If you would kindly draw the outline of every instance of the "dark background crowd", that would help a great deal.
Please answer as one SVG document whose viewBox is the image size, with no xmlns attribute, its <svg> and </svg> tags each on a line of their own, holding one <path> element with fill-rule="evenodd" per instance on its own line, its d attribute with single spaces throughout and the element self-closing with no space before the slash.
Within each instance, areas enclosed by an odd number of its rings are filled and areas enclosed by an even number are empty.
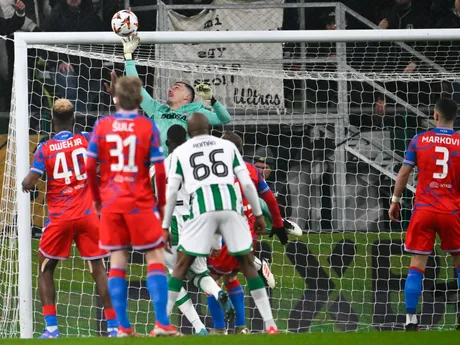
<svg viewBox="0 0 460 345">
<path fill-rule="evenodd" d="M 0 34 L 12 35 L 18 28 L 18 22 L 22 23 L 20 31 L 67 32 L 98 31 L 111 31 L 110 22 L 114 13 L 124 7 L 125 1 L 121 0 L 23 0 L 25 7 L 25 17 L 19 19 L 15 6 L 16 0 L 0 0 L 0 17 L 4 24 L 0 26 Z M 360 0 L 342 0 L 343 3 L 382 29 L 456 28 L 460 26 L 460 0 L 367 0 L 365 4 Z M 68 57 L 61 60 L 59 56 L 51 54 L 44 59 L 48 61 L 46 69 L 51 72 L 51 79 L 55 80 L 57 86 L 56 93 L 77 100 L 77 110 L 87 111 L 94 110 L 95 106 L 90 109 L 85 105 L 95 101 L 92 91 L 99 91 L 99 85 L 91 85 L 89 79 L 101 80 L 100 75 L 87 75 L 95 70 L 88 71 L 87 62 Z M 377 71 L 391 68 L 396 71 L 409 73 L 421 67 L 420 62 L 410 56 L 404 61 L 399 61 L 404 54 L 393 46 L 374 46 L 374 56 L 381 55 L 370 65 L 371 57 L 356 53 L 361 49 L 368 54 L 371 46 L 354 46 L 350 63 L 361 70 L 366 69 Z M 334 9 L 321 7 L 311 8 L 299 8 L 285 8 L 282 30 L 332 30 L 336 29 Z M 0 111 L 8 111 L 10 105 L 13 58 L 13 45 L 11 41 L 0 41 Z M 330 106 L 337 103 L 335 83 L 318 81 L 313 86 L 307 86 L 313 94 L 308 99 L 312 106 Z M 456 66 L 460 50 L 453 49 L 449 43 L 449 49 L 440 50 L 438 46 L 428 50 L 425 43 L 422 50 L 416 49 L 436 63 L 448 69 Z M 135 12 L 139 18 L 141 31 L 156 31 L 156 9 Z M 305 51 L 307 55 L 322 56 L 335 56 L 334 45 L 319 45 L 310 44 Z M 287 108 L 297 108 L 299 95 L 289 95 L 289 90 L 298 90 L 302 86 L 287 81 L 285 98 Z M 394 84 L 393 91 L 405 93 L 402 97 L 412 103 L 432 104 L 432 99 L 421 99 L 416 95 L 411 98 L 409 89 L 405 85 L 401 91 Z M 346 29 L 369 29 L 369 26 L 353 16 L 347 14 Z M 295 45 L 285 45 L 284 56 L 289 58 L 303 56 L 299 44 Z M 213 0 L 168 0 L 166 4 L 186 4 L 190 5 L 210 4 Z M 130 0 L 130 7 L 157 5 L 157 0 Z M 433 95 L 443 90 L 442 86 L 425 85 Z M 372 101 L 377 104 L 386 102 L 377 92 L 370 92 L 374 97 Z M 197 14 L 200 10 L 181 10 L 180 13 L 189 16 Z M 86 94 L 76 95 L 78 87 L 87 90 Z M 286 3 L 311 2 L 307 1 L 285 0 Z M 451 92 L 457 89 L 456 85 L 450 85 Z M 54 57 L 57 61 L 53 64 L 50 64 Z M 387 58 L 381 58 L 386 51 Z M 334 65 L 326 64 L 326 68 Z"/>
</svg>

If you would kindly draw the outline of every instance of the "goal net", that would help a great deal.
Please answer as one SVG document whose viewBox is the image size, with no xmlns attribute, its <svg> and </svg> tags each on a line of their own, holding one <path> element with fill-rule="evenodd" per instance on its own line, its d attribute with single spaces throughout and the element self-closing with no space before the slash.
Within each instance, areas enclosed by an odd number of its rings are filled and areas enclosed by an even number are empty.
<svg viewBox="0 0 460 345">
<path fill-rule="evenodd" d="M 402 223 L 391 224 L 386 216 L 393 183 L 410 139 L 417 133 L 432 126 L 431 117 L 434 102 L 443 94 L 459 98 L 457 55 L 460 47 L 454 42 L 418 42 L 407 45 L 394 42 L 350 42 L 358 34 L 351 32 L 345 43 L 320 43 L 322 33 L 313 34 L 319 42 L 302 42 L 233 44 L 149 44 L 156 36 L 147 33 L 142 36 L 142 45 L 135 55 L 136 68 L 149 94 L 160 103 L 166 103 L 168 87 L 176 81 L 211 84 L 217 100 L 221 101 L 232 115 L 232 121 L 227 126 L 213 126 L 213 134 L 218 135 L 224 130 L 234 130 L 244 138 L 244 158 L 261 168 L 279 203 L 283 216 L 296 222 L 305 232 L 300 238 L 292 237 L 285 247 L 263 235 L 257 253 L 270 261 L 277 285 L 270 293 L 274 316 L 282 330 L 292 332 L 359 331 L 401 329 L 405 321 L 403 290 L 410 256 L 404 255 L 402 245 L 410 214 L 416 182 L 412 177 L 403 197 Z M 50 114 L 54 99 L 65 96 L 75 102 L 77 112 L 75 131 L 90 131 L 96 119 L 113 111 L 111 97 L 103 91 L 103 82 L 108 82 L 113 69 L 120 75 L 126 72 L 121 46 L 113 44 L 87 44 L 80 34 L 66 34 L 71 44 L 28 44 L 27 56 L 28 96 L 14 88 L 5 158 L 1 204 L 0 295 L 1 306 L 0 335 L 6 338 L 19 335 L 18 277 L 18 237 L 30 230 L 21 228 L 21 205 L 16 169 L 19 163 L 30 160 L 38 144 L 53 135 Z M 75 249 L 69 259 L 58 266 L 55 273 L 59 329 L 64 336 L 92 336 L 104 333 L 105 327 L 101 303 L 88 270 Z M 422 327 L 433 329 L 451 329 L 456 325 L 458 312 L 456 277 L 449 258 L 436 247 L 426 270 L 420 310 Z M 132 252 L 128 274 L 130 317 L 138 332 L 147 333 L 153 325 L 154 313 L 146 287 L 146 267 L 141 253 Z M 44 327 L 37 284 L 38 269 L 37 246 L 47 214 L 45 176 L 30 197 L 30 207 L 32 242 L 32 320 L 22 320 L 21 324 L 33 321 L 34 336 L 38 335 Z M 20 140 L 19 125 L 18 100 L 29 105 L 29 157 L 17 156 L 16 145 Z M 263 331 L 263 323 L 249 296 L 246 304 L 249 329 L 255 332 Z M 190 287 L 198 311 L 208 327 L 212 327 L 204 296 Z M 176 309 L 172 318 L 184 333 L 191 333 L 191 327 Z M 100 41 L 115 42 L 111 33 L 102 33 Z"/>
</svg>

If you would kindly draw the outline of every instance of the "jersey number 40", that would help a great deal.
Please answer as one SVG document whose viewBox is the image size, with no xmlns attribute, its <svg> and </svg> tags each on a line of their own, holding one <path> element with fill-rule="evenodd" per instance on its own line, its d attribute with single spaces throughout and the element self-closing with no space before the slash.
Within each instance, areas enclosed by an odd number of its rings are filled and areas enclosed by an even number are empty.
<svg viewBox="0 0 460 345">
<path fill-rule="evenodd" d="M 53 179 L 56 180 L 60 179 L 64 179 L 66 184 L 71 184 L 71 178 L 74 173 L 77 181 L 84 180 L 88 177 L 86 173 L 82 174 L 80 168 L 79 156 L 81 156 L 85 165 L 86 161 L 86 149 L 82 147 L 76 149 L 71 152 L 71 162 L 67 162 L 67 157 L 65 152 L 58 152 L 56 155 L 53 173 Z M 68 168 L 70 164 L 70 169 Z"/>
</svg>

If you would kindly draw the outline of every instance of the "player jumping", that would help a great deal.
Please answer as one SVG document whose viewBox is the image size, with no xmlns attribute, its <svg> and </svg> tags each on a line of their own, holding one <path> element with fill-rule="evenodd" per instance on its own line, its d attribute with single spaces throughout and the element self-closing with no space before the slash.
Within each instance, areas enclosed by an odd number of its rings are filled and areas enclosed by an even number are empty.
<svg viewBox="0 0 460 345">
<path fill-rule="evenodd" d="M 163 155 L 161 150 L 159 133 L 154 122 L 138 114 L 138 108 L 142 100 L 141 92 L 142 84 L 138 78 L 130 77 L 122 77 L 117 81 L 115 99 L 117 110 L 116 114 L 102 118 L 96 124 L 89 144 L 87 165 L 88 179 L 97 211 L 101 213 L 100 247 L 111 251 L 111 266 L 109 274 L 109 289 L 119 324 L 118 336 L 132 336 L 137 335 L 131 326 L 127 312 L 127 292 L 126 271 L 128 260 L 128 248 L 144 252 L 148 267 L 147 278 L 147 288 L 153 301 L 156 319 L 155 327 L 150 336 L 178 335 L 176 328 L 171 325 L 166 310 L 168 292 L 166 270 L 164 263 L 163 250 L 164 244 L 160 221 L 157 215 L 158 211 L 162 214 L 165 198 L 166 181 Z M 149 175 L 149 163 L 154 164 L 156 171 L 157 201 L 156 207 Z M 97 162 L 100 168 L 100 184 L 97 178 Z"/>
<path fill-rule="evenodd" d="M 168 178 L 168 196 L 163 223 L 163 230 L 169 229 L 179 189 L 182 182 L 186 191 L 191 197 L 190 218 L 185 224 L 179 242 L 178 262 L 169 281 L 168 310 L 172 308 L 178 297 L 188 270 L 197 256 L 207 257 L 210 252 L 215 234 L 220 233 L 224 239 L 230 254 L 237 257 L 242 271 L 247 280 L 248 288 L 265 323 L 267 333 L 274 334 L 278 333 L 263 280 L 259 276 L 255 266 L 252 252 L 253 246 L 250 230 L 242 212 L 242 205 L 234 185 L 234 176 L 236 175 L 241 184 L 245 196 L 249 202 L 255 215 L 254 228 L 257 233 L 261 233 L 266 229 L 256 190 L 241 156 L 233 143 L 209 135 L 209 123 L 206 117 L 199 113 L 195 113 L 188 119 L 188 132 L 191 139 L 174 151 L 171 160 L 170 176 Z"/>
<path fill-rule="evenodd" d="M 22 183 L 23 192 L 33 191 L 40 177 L 45 173 L 47 177 L 47 203 L 49 210 L 48 218 L 39 245 L 39 275 L 38 282 L 43 313 L 46 325 L 45 331 L 39 338 L 56 338 L 60 336 L 56 313 L 56 294 L 53 275 L 59 261 L 67 259 L 70 253 L 72 243 L 74 240 L 82 258 L 87 261 L 90 272 L 95 281 L 98 293 L 101 297 L 107 322 L 108 335 L 112 337 L 117 336 L 117 324 L 115 312 L 112 305 L 107 285 L 107 276 L 102 258 L 109 256 L 108 252 L 99 248 L 99 220 L 94 210 L 91 194 L 87 184 L 87 177 L 85 164 L 86 152 L 89 140 L 89 133 L 85 132 L 74 134 L 74 109 L 72 103 L 65 99 L 58 99 L 53 108 L 53 124 L 56 135 L 40 145 L 35 153 L 34 160 L 30 171 Z"/>
<path fill-rule="evenodd" d="M 226 292 L 221 289 L 214 280 L 208 274 L 207 263 L 205 257 L 197 257 L 188 271 L 187 278 L 194 283 L 194 285 L 210 295 L 216 303 L 223 318 L 225 313 L 228 319 L 232 319 L 235 312 Z M 188 220 L 190 211 L 189 200 L 189 196 L 182 187 L 178 192 L 178 196 L 172 219 L 170 230 L 171 236 L 171 253 L 165 252 L 165 259 L 166 265 L 172 273 L 177 262 L 177 249 L 179 238 L 185 222 Z M 176 304 L 181 312 L 183 313 L 194 327 L 196 334 L 205 335 L 208 333 L 204 325 L 201 321 L 186 290 L 182 288 L 178 297 Z M 186 142 L 186 131 L 182 126 L 174 125 L 168 129 L 166 144 L 171 153 L 179 146 Z M 166 170 L 168 175 L 171 160 L 171 155 L 165 161 Z M 150 170 L 151 177 L 155 174 L 155 170 L 153 166 Z"/>
<path fill-rule="evenodd" d="M 244 291 L 238 279 L 239 265 L 237 259 L 233 256 L 229 255 L 227 246 L 224 244 L 219 254 L 208 259 L 208 265 L 212 274 L 215 279 L 223 278 L 225 286 L 235 308 L 236 315 L 235 322 L 235 334 L 247 334 L 249 331 L 246 326 L 245 310 L 244 305 Z M 278 204 L 274 195 L 265 181 L 257 169 L 253 164 L 245 162 L 246 167 L 255 186 L 260 197 L 264 200 L 268 207 L 272 216 L 273 224 L 270 237 L 276 234 L 282 244 L 286 244 L 288 239 L 283 220 L 281 216 Z M 214 327 L 211 333 L 218 334 L 227 334 L 227 329 L 223 313 L 212 296 L 207 297 L 209 309 L 213 319 Z M 265 278 L 270 288 L 275 288 L 275 279 L 269 268 L 268 263 L 263 259 L 261 260 L 254 256 L 255 261 L 255 265 L 260 274 Z M 257 236 L 254 230 L 254 217 L 252 209 L 247 199 L 243 197 L 243 209 L 251 231 L 252 237 L 255 243 Z M 222 136 L 222 139 L 228 140 L 237 146 L 239 152 L 242 153 L 243 146 L 243 142 L 240 136 L 233 132 L 229 131 L 225 131 Z"/>
<path fill-rule="evenodd" d="M 437 101 L 434 111 L 434 119 L 436 123 L 436 128 L 419 134 L 412 139 L 401 168 L 398 174 L 389 211 L 389 216 L 392 221 L 397 221 L 400 213 L 400 198 L 406 186 L 413 167 L 418 166 L 418 180 L 414 207 L 406 237 L 404 247 L 406 251 L 412 254 L 410 266 L 405 285 L 406 323 L 406 330 L 410 331 L 419 329 L 416 313 L 417 306 L 422 290 L 422 280 L 429 256 L 432 252 L 437 233 L 441 240 L 441 249 L 451 254 L 458 276 L 458 284 L 460 288 L 460 135 L 453 130 L 453 126 L 457 113 L 457 105 L 454 100 L 442 98 Z"/>
<path fill-rule="evenodd" d="M 163 137 L 165 137 L 168 130 L 172 125 L 177 124 L 186 128 L 187 120 L 192 113 L 199 112 L 206 115 L 211 125 L 221 125 L 229 123 L 232 118 L 224 106 L 216 100 L 209 85 L 202 84 L 196 85 L 196 90 L 190 85 L 184 82 L 176 82 L 169 88 L 167 104 L 162 104 L 153 99 L 145 89 L 142 89 L 142 99 L 141 107 L 148 116 L 156 122 Z M 126 75 L 138 77 L 138 75 L 133 58 L 133 54 L 140 42 L 139 36 L 135 34 L 131 36 L 123 39 L 124 55 L 125 61 Z M 107 92 L 113 96 L 114 92 L 113 87 L 117 78 L 116 73 L 112 71 L 111 76 L 111 84 L 109 88 L 105 83 Z M 214 111 L 207 110 L 202 102 L 195 102 L 195 92 L 205 101 L 209 101 Z M 162 138 L 162 146 L 166 157 L 168 153 L 166 145 Z"/>
</svg>

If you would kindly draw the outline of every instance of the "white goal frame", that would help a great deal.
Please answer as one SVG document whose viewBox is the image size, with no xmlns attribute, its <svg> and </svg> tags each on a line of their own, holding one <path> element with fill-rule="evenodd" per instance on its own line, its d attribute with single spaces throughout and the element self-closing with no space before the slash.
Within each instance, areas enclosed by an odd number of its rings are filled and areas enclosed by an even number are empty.
<svg viewBox="0 0 460 345">
<path fill-rule="evenodd" d="M 121 44 L 121 38 L 112 32 L 62 33 L 28 33 L 18 32 L 14 34 L 15 50 L 15 105 L 16 119 L 15 123 L 16 141 L 16 149 L 17 225 L 18 232 L 19 262 L 19 302 L 20 338 L 33 338 L 32 260 L 30 199 L 28 194 L 22 192 L 21 182 L 29 172 L 29 111 L 27 98 L 29 93 L 28 82 L 28 70 L 27 49 L 29 45 L 80 44 Z M 247 31 L 179 32 L 140 32 L 139 34 L 143 43 L 156 44 L 225 43 L 260 43 L 315 42 L 336 42 L 339 49 L 342 42 L 393 41 L 399 42 L 410 41 L 460 41 L 460 29 L 416 29 L 414 30 L 340 30 L 330 31 L 326 30 L 318 31 L 251 31 L 249 35 Z M 344 175 L 337 181 L 339 185 L 346 183 Z M 340 110 L 345 108 L 344 118 L 346 114 L 346 104 L 338 104 Z"/>
</svg>

